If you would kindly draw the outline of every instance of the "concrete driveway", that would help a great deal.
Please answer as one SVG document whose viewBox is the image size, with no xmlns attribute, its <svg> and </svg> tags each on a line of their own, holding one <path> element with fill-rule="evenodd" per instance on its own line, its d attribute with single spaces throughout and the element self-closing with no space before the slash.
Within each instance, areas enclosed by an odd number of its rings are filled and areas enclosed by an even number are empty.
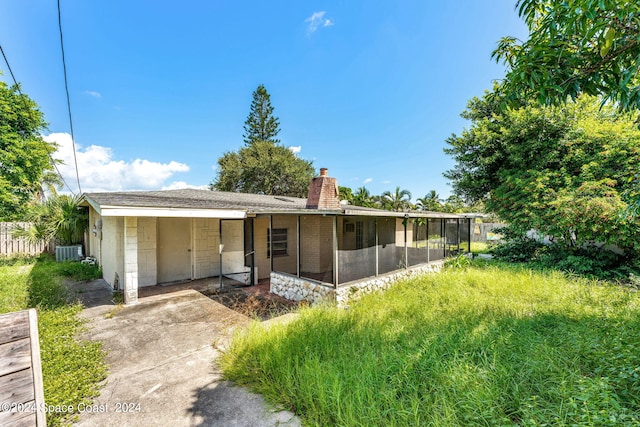
<svg viewBox="0 0 640 427">
<path fill-rule="evenodd" d="M 109 366 L 109 375 L 99 397 L 94 402 L 95 408 L 105 412 L 81 413 L 79 425 L 86 426 L 300 426 L 300 420 L 289 412 L 271 410 L 260 396 L 222 380 L 214 362 L 219 353 L 217 346 L 224 343 L 236 327 L 246 324 L 249 319 L 193 290 L 185 290 L 142 298 L 137 305 L 120 307 L 110 304 L 110 289 L 103 281 L 96 281 L 85 286 L 80 297 L 92 306 L 83 311 L 83 316 L 90 320 L 87 338 L 102 341 L 107 352 L 106 362 Z"/>
</svg>

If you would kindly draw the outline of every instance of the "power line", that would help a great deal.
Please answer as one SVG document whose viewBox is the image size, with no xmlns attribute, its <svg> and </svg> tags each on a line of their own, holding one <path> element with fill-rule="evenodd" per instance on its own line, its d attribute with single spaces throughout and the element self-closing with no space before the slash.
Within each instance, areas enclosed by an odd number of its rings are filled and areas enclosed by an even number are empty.
<svg viewBox="0 0 640 427">
<path fill-rule="evenodd" d="M 24 104 L 26 111 L 30 111 L 30 107 L 29 107 L 17 81 L 10 65 L 7 57 L 0 43 L 0 52 L 1 52 L 15 86 L 20 96 L 20 98 Z M 60 177 L 62 181 L 72 194 L 75 195 L 75 193 L 67 183 L 63 176 L 60 172 L 54 160 L 51 155 L 51 153 L 47 152 L 49 158 L 56 171 Z"/>
<path fill-rule="evenodd" d="M 60 41 L 62 56 L 63 69 L 66 95 L 70 128 L 71 135 L 72 139 L 72 144 L 74 159 L 76 174 L 77 181 L 79 192 L 82 193 L 79 177 L 77 158 L 76 152 L 75 141 L 73 126 L 71 109 L 69 92 L 68 85 L 66 65 L 64 48 L 62 27 L 61 20 L 61 15 L 60 0 L 57 1 L 58 19 L 58 24 L 60 37 Z"/>
</svg>

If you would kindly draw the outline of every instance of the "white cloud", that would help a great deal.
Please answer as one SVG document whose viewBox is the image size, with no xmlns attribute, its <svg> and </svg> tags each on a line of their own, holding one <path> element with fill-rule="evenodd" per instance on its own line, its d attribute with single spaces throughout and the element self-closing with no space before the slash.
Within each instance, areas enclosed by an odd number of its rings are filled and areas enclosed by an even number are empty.
<svg viewBox="0 0 640 427">
<path fill-rule="evenodd" d="M 288 148 L 293 154 L 297 154 L 300 153 L 302 147 L 300 146 L 289 146 Z"/>
<path fill-rule="evenodd" d="M 187 189 L 208 189 L 208 185 L 192 185 L 187 183 L 183 181 L 175 181 L 170 184 L 161 188 L 161 190 L 166 190 Z"/>
<path fill-rule="evenodd" d="M 92 97 L 100 99 L 102 96 L 99 92 L 95 91 L 85 90 L 84 93 Z"/>
<path fill-rule="evenodd" d="M 157 189 L 162 187 L 167 180 L 176 173 L 189 171 L 189 166 L 183 163 L 172 161 L 168 163 L 163 163 L 140 159 L 136 159 L 130 162 L 114 159 L 114 154 L 111 148 L 95 145 L 86 147 L 76 144 L 76 151 L 79 175 L 83 192 L 115 191 Z M 58 165 L 58 169 L 69 186 L 75 191 L 77 186 L 71 136 L 67 133 L 53 133 L 43 137 L 45 141 L 58 143 L 57 152 L 52 156 L 56 159 L 62 160 L 64 164 Z"/>
<path fill-rule="evenodd" d="M 305 22 L 308 23 L 307 28 L 307 34 L 309 35 L 315 32 L 320 28 L 324 28 L 329 27 L 334 25 L 334 22 L 330 19 L 324 17 L 327 11 L 321 11 L 317 12 L 314 12 L 309 18 L 305 19 Z"/>
<path fill-rule="evenodd" d="M 386 180 L 381 183 L 385 184 L 389 184 L 393 182 L 389 180 L 388 180 Z"/>
<path fill-rule="evenodd" d="M 363 184 L 367 184 L 373 181 L 373 178 L 366 178 L 363 182 Z"/>
</svg>

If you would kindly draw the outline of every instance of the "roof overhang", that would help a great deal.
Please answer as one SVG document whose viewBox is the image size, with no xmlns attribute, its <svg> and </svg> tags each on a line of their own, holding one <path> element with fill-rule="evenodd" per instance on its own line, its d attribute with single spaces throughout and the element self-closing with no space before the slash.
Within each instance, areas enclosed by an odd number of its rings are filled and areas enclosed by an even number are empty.
<svg viewBox="0 0 640 427">
<path fill-rule="evenodd" d="M 97 203 L 89 197 L 83 197 L 80 202 L 80 206 L 90 206 L 100 215 L 104 217 L 171 217 L 194 218 L 242 219 L 247 217 L 246 211 L 237 209 L 211 209 L 181 208 L 128 206 L 110 205 L 101 205 Z"/>
<path fill-rule="evenodd" d="M 207 218 L 230 219 L 243 219 L 247 217 L 246 212 L 242 210 L 220 209 L 204 209 L 182 208 L 160 208 L 138 207 L 116 206 L 101 206 L 99 212 L 101 216 L 106 217 L 171 217 L 194 218 Z"/>
</svg>

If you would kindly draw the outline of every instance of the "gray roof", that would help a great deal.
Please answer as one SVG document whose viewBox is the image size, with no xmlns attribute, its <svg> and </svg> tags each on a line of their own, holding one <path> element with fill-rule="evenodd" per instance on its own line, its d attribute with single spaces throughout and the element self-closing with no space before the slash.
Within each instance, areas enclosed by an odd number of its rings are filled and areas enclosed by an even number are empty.
<svg viewBox="0 0 640 427">
<path fill-rule="evenodd" d="M 181 189 L 177 190 L 141 191 L 90 193 L 84 195 L 102 206 L 142 207 L 157 208 L 217 209 L 239 209 L 243 210 L 264 209 L 306 209 L 306 199 L 290 197 L 214 191 L 194 189 Z"/>
<path fill-rule="evenodd" d="M 291 197 L 215 191 L 194 189 L 179 189 L 177 190 L 141 191 L 85 193 L 83 197 L 101 206 L 131 207 L 185 209 L 222 209 L 241 210 L 253 213 L 341 213 L 354 215 L 403 217 L 407 215 L 414 217 L 447 217 L 452 218 L 463 217 L 460 215 L 431 212 L 396 212 L 350 205 L 342 205 L 340 211 L 331 211 L 312 209 L 306 209 L 307 199 Z"/>
</svg>

